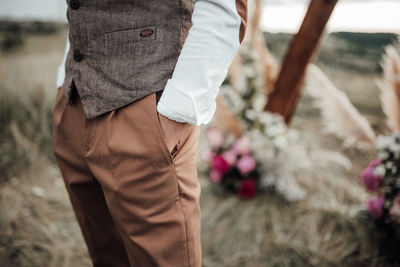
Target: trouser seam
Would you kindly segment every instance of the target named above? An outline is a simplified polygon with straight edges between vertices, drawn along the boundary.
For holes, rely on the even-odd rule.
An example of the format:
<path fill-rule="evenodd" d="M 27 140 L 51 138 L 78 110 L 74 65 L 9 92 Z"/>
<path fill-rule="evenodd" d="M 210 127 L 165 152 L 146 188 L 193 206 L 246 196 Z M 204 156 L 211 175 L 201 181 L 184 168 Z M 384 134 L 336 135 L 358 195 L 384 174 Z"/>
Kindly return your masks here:
<path fill-rule="evenodd" d="M 183 203 L 181 200 L 181 189 L 179 183 L 179 178 L 176 171 L 176 167 L 175 162 L 172 162 L 172 167 L 173 171 L 176 181 L 178 188 L 178 196 L 177 201 L 179 201 L 179 203 L 183 218 L 184 218 L 185 236 L 186 249 L 187 257 L 187 266 L 190 267 L 190 261 L 189 242 L 188 233 L 187 220 L 185 212 Z"/>
<path fill-rule="evenodd" d="M 91 232 L 88 228 L 88 224 L 86 214 L 83 212 L 82 211 L 84 210 L 79 202 L 79 201 L 76 200 L 77 196 L 76 198 L 75 192 L 73 192 L 71 188 L 66 189 L 74 196 L 76 205 L 80 206 L 79 207 L 79 213 L 81 214 L 83 221 L 83 223 L 81 227 L 84 228 L 82 232 L 87 234 L 87 238 L 89 239 L 89 242 L 86 242 L 86 246 L 88 247 L 89 251 L 91 257 L 93 262 L 97 261 L 97 259 L 94 247 L 93 246 L 93 240 Z M 66 182 L 66 186 L 69 187 L 67 183 Z"/>

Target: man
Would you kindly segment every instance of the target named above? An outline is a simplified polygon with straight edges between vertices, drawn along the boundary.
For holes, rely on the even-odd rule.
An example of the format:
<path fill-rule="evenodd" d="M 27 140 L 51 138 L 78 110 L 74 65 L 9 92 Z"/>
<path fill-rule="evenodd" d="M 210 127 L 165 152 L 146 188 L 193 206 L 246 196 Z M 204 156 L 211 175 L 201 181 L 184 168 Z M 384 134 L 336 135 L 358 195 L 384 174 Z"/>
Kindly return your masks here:
<path fill-rule="evenodd" d="M 215 101 L 219 87 L 227 74 L 228 68 L 244 37 L 247 19 L 247 0 L 130 0 L 99 1 L 87 0 L 67 0 L 68 6 L 67 15 L 69 27 L 69 37 L 66 42 L 64 59 L 60 66 L 57 81 L 58 92 L 54 106 L 53 121 L 54 152 L 94 266 L 201 266 L 200 224 L 201 220 L 199 201 L 201 188 L 198 181 L 195 158 L 198 140 L 199 125 L 211 122 L 215 109 Z"/>

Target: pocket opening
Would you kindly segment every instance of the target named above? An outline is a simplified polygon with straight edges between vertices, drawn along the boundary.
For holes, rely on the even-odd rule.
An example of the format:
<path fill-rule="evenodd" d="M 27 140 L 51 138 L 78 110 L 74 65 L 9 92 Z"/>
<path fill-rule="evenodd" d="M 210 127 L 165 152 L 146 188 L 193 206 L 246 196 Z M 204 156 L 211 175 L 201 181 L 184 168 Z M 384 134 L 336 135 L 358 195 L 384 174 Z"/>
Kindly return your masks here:
<path fill-rule="evenodd" d="M 157 28 L 154 24 L 150 26 L 147 26 L 138 28 L 122 29 L 104 33 L 104 40 L 106 48 L 113 48 L 117 42 L 119 45 L 125 45 L 146 42 L 157 39 Z M 151 31 L 151 35 L 147 36 L 143 36 L 142 32 L 146 30 Z"/>
<path fill-rule="evenodd" d="M 157 126 L 157 128 L 158 136 L 162 144 L 163 149 L 168 155 L 168 159 L 170 164 L 172 164 L 174 159 L 171 153 L 168 148 L 166 140 L 162 129 L 161 124 L 158 113 L 157 108 L 157 102 L 158 104 L 157 97 L 157 92 L 156 92 L 152 94 L 153 101 L 154 100 L 152 108 L 153 110 L 153 114 L 155 117 L 155 122 Z"/>

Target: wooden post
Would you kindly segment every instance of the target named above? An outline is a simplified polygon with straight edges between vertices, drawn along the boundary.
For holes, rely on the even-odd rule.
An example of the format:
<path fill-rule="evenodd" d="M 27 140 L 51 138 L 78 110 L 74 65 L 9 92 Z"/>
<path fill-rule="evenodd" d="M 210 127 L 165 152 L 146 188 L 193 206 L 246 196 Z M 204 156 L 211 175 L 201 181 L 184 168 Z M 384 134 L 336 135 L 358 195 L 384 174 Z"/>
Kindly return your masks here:
<path fill-rule="evenodd" d="M 283 62 L 281 69 L 274 88 L 269 97 L 265 110 L 275 113 L 279 113 L 283 116 L 286 123 L 289 124 L 296 109 L 297 103 L 300 98 L 305 71 L 308 64 L 311 60 L 315 50 L 318 46 L 321 36 L 330 17 L 338 1 L 339 0 L 312 0 L 299 31 L 292 40 Z"/>

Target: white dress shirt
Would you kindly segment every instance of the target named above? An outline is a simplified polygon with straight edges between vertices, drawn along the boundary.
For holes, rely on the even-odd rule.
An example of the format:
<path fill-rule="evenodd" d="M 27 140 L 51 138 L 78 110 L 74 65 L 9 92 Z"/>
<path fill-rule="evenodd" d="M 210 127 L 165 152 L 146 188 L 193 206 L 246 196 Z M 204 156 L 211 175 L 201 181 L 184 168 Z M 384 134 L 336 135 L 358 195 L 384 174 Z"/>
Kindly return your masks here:
<path fill-rule="evenodd" d="M 157 111 L 170 119 L 181 122 L 186 122 L 194 125 L 207 124 L 212 120 L 216 107 L 216 99 L 221 85 L 227 74 L 230 65 L 240 45 L 239 33 L 242 19 L 236 8 L 236 0 L 193 0 L 195 4 L 192 16 L 192 26 L 189 31 L 173 72 L 172 77 L 168 80 L 157 106 Z M 63 60 L 58 69 L 57 82 L 57 88 L 63 84 L 65 76 L 65 62 L 70 45 L 67 37 Z"/>

